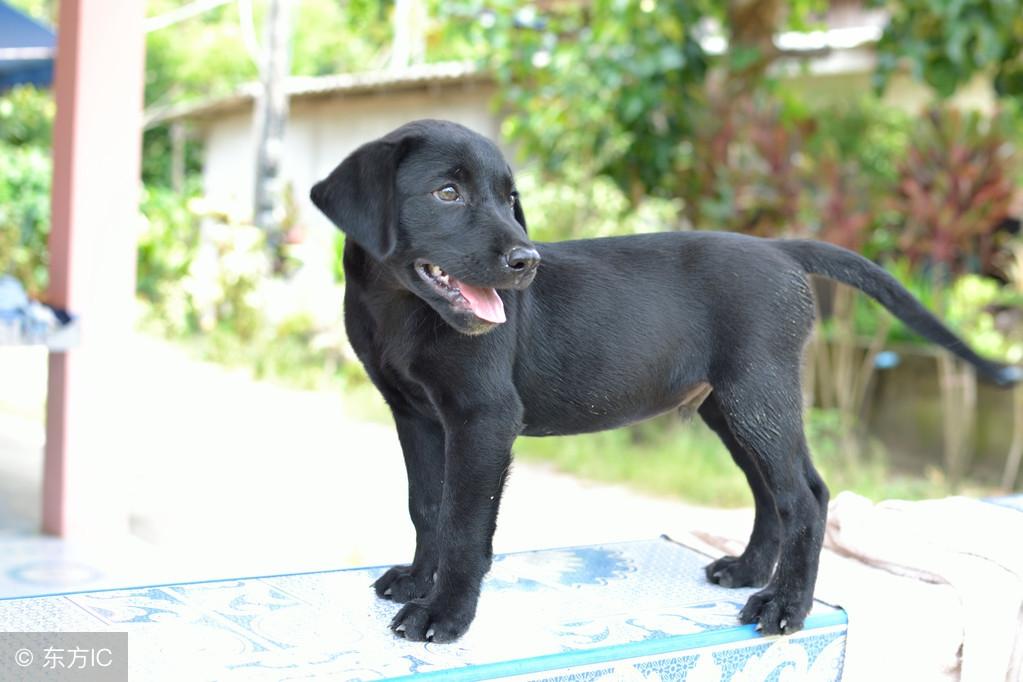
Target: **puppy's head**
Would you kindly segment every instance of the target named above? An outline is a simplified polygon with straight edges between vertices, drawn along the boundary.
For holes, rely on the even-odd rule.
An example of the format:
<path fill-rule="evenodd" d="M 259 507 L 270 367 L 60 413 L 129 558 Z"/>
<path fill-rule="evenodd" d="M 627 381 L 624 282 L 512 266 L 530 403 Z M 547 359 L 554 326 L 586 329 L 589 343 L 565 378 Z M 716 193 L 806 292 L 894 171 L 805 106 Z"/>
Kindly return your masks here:
<path fill-rule="evenodd" d="M 388 268 L 403 286 L 433 307 L 452 327 L 466 334 L 483 334 L 506 320 L 500 289 L 523 289 L 531 283 L 541 258 L 527 237 L 526 224 L 510 168 L 493 142 L 455 123 L 425 120 L 412 122 L 354 151 L 310 191 L 313 203 L 352 240 L 382 266 Z"/>

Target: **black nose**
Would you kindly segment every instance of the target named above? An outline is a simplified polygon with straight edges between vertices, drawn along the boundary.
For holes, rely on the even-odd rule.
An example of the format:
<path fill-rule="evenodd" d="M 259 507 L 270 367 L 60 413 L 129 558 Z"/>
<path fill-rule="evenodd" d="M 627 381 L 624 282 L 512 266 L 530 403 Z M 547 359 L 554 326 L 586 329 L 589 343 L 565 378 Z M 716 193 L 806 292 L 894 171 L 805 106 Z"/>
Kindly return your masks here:
<path fill-rule="evenodd" d="M 504 260 L 507 268 L 518 273 L 525 273 L 536 269 L 541 260 L 540 255 L 535 249 L 530 247 L 515 246 L 504 255 Z"/>

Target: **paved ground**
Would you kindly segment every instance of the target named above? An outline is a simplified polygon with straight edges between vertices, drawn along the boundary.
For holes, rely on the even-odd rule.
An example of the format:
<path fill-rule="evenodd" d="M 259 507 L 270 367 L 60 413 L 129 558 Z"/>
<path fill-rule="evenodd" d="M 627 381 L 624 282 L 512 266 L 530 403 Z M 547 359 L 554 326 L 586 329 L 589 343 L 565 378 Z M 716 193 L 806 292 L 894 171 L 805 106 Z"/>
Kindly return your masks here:
<path fill-rule="evenodd" d="M 192 361 L 176 347 L 141 336 L 123 368 L 135 384 L 123 424 L 135 447 L 126 471 L 132 532 L 147 545 L 187 563 L 189 575 L 244 574 L 392 563 L 409 559 L 414 538 L 406 510 L 405 479 L 399 447 L 391 426 L 352 419 L 341 394 L 299 391 L 250 380 L 244 373 Z M 702 518 L 719 512 L 637 494 L 621 487 L 588 483 L 533 465 L 518 464 L 511 476 L 494 545 L 499 552 L 653 537 L 673 529 L 700 527 Z M 45 353 L 18 348 L 0 353 L 0 518 L 0 526 L 23 532 L 37 527 L 42 447 L 41 407 L 45 392 Z"/>

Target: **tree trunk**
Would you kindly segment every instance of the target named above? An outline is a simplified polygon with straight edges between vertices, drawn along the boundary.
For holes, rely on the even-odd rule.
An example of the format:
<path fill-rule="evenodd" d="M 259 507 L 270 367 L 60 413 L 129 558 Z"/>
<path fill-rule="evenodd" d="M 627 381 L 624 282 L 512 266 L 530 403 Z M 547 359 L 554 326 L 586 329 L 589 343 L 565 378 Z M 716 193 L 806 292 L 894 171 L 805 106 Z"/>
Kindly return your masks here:
<path fill-rule="evenodd" d="M 283 217 L 283 180 L 281 173 L 283 150 L 283 139 L 288 113 L 287 79 L 290 71 L 290 41 L 292 0 L 269 0 L 265 25 L 260 68 L 262 89 L 256 105 L 257 153 L 253 216 L 254 223 L 268 232 L 268 241 L 273 243 L 280 237 L 275 232 Z"/>

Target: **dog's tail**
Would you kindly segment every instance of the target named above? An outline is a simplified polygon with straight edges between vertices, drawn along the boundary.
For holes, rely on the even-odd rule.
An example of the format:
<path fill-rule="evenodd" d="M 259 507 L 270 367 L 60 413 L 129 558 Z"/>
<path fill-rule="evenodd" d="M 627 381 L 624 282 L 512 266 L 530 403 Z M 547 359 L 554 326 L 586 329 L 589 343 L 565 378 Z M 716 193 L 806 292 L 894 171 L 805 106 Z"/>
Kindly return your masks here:
<path fill-rule="evenodd" d="M 994 362 L 981 357 L 927 309 L 889 273 L 871 261 L 847 249 L 821 242 L 806 240 L 775 240 L 775 245 L 802 266 L 807 273 L 822 275 L 859 289 L 876 300 L 919 335 L 943 347 L 974 366 L 980 376 L 1002 387 L 1009 387 L 1023 380 L 1023 369 Z"/>

